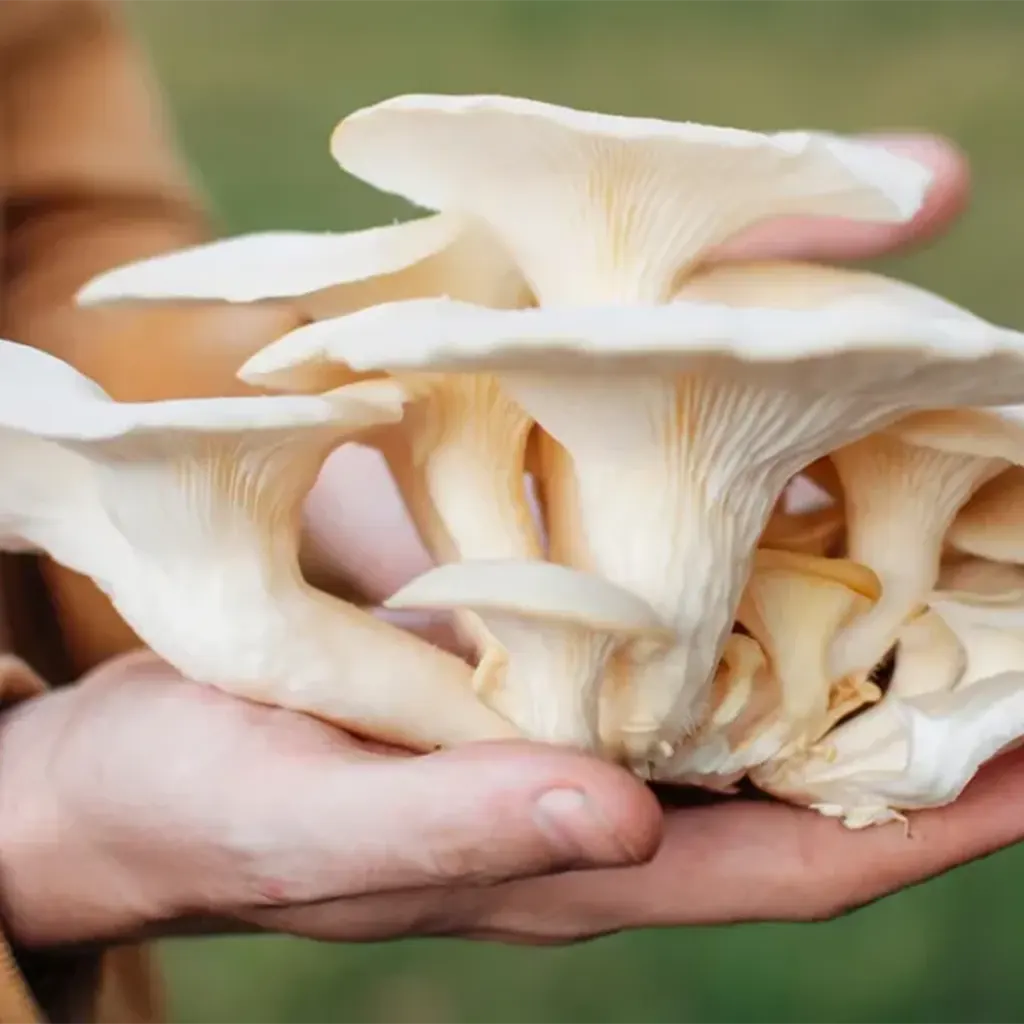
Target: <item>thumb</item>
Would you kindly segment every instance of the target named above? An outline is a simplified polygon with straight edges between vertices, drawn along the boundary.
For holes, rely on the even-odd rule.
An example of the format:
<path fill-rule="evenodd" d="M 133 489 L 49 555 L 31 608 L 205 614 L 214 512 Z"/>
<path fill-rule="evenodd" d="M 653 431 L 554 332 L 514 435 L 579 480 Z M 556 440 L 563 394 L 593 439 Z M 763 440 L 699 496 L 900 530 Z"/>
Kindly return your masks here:
<path fill-rule="evenodd" d="M 656 797 L 637 779 L 616 766 L 567 751 L 518 742 L 473 745 L 419 757 L 364 760 L 311 768 L 315 785 L 306 784 L 301 800 L 291 799 L 293 822 L 287 829 L 278 820 L 276 832 L 289 837 L 289 849 L 302 852 L 304 864 L 294 879 L 305 891 L 280 893 L 285 900 L 320 899 L 443 885 L 479 884 L 577 867 L 616 866 L 644 861 L 653 856 L 661 835 L 662 816 Z"/>

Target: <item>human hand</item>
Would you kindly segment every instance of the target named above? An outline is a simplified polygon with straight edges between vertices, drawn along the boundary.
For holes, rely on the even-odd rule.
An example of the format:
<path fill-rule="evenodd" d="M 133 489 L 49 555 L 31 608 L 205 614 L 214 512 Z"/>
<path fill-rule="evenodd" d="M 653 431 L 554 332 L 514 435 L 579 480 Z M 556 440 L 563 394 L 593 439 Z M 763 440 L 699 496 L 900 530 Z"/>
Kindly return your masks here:
<path fill-rule="evenodd" d="M 412 935 L 457 935 L 533 944 L 566 942 L 630 928 L 762 920 L 825 919 L 1019 840 L 1024 830 L 1015 806 L 1024 795 L 1024 755 L 1009 755 L 985 769 L 952 807 L 916 814 L 910 840 L 899 825 L 852 833 L 810 812 L 778 804 L 739 801 L 661 812 L 651 792 L 625 771 L 570 752 L 511 742 L 416 757 L 363 744 L 311 718 L 246 702 L 186 681 L 150 654 L 131 654 L 112 662 L 75 687 L 43 696 L 8 711 L 0 724 L 0 908 L 9 936 L 26 948 L 40 948 L 192 932 L 281 931 L 326 940 L 373 940 Z M 537 798 L 554 791 L 552 816 L 546 819 Z M 573 794 L 584 794 L 593 814 L 587 818 Z"/>
<path fill-rule="evenodd" d="M 114 659 L 78 684 L 19 704 L 0 717 L 0 913 L 10 938 L 30 949 L 196 931 L 280 930 L 323 939 L 370 940 L 447 928 L 451 893 L 484 889 L 503 880 L 574 868 L 635 863 L 651 856 L 662 824 L 657 801 L 637 780 L 613 766 L 555 749 L 517 743 L 484 745 L 419 757 L 362 742 L 307 716 L 258 705 L 182 679 L 166 664 L 145 651 Z"/>

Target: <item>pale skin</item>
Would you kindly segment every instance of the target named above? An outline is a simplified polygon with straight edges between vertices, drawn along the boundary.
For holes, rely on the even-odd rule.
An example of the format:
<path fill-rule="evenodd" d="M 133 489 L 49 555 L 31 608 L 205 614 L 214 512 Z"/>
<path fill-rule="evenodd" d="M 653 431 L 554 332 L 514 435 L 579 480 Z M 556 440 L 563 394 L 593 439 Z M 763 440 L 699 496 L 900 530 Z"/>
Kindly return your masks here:
<path fill-rule="evenodd" d="M 566 942 L 637 927 L 832 917 L 1023 839 L 1024 753 L 1011 754 L 990 765 L 950 808 L 911 815 L 912 839 L 898 826 L 852 832 L 809 811 L 765 802 L 734 801 L 708 806 L 661 806 L 652 791 L 626 772 L 582 755 L 523 743 L 485 744 L 423 756 L 367 745 L 307 717 L 250 704 L 184 680 L 143 652 L 107 662 L 76 686 L 19 704 L 0 717 L 0 913 L 15 941 L 37 949 L 187 932 L 282 931 L 321 939 L 353 941 L 432 934 L 532 943 Z M 309 506 L 309 527 L 332 573 L 379 601 L 428 565 L 376 455 L 355 448 L 333 459 Z M 885 143 L 932 165 L 937 177 L 926 208 L 913 224 L 902 227 L 795 221 L 759 228 L 721 249 L 716 258 L 868 259 L 924 241 L 950 224 L 967 203 L 968 171 L 962 156 L 940 140 L 914 136 Z"/>

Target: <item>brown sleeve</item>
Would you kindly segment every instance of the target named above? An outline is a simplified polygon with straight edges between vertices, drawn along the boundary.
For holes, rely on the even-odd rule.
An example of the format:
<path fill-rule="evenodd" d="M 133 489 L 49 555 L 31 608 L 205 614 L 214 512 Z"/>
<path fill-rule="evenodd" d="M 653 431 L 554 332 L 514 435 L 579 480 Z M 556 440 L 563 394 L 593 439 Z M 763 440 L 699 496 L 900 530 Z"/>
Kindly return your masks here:
<path fill-rule="evenodd" d="M 204 241 L 212 230 L 174 146 L 174 140 L 143 56 L 123 23 L 117 4 L 91 0 L 0 0 L 0 239 L 0 336 L 34 345 L 60 356 L 94 379 L 117 399 L 136 400 L 243 393 L 234 371 L 252 351 L 300 323 L 294 310 L 284 305 L 172 304 L 84 309 L 74 306 L 74 292 L 95 274 L 116 265 Z M 91 582 L 46 561 L 43 569 L 76 676 L 140 642 Z"/>

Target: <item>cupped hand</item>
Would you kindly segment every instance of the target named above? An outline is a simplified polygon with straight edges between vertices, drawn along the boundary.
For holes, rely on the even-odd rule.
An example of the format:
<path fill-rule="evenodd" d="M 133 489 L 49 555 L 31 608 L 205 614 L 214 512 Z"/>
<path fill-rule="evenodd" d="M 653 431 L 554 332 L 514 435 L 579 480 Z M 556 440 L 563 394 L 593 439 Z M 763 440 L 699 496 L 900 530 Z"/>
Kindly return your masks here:
<path fill-rule="evenodd" d="M 419 757 L 358 741 L 313 718 L 248 702 L 187 681 L 150 653 L 133 653 L 109 662 L 77 684 L 18 704 L 0 719 L 0 916 L 12 937 L 26 948 L 121 940 L 149 934 L 265 928 L 338 939 L 374 939 L 432 930 L 444 920 L 452 893 L 546 872 L 641 862 L 656 849 L 662 824 L 657 801 L 640 783 L 612 766 L 550 748 L 517 743 L 486 745 Z"/>
<path fill-rule="evenodd" d="M 271 930 L 326 940 L 358 941 L 417 935 L 449 935 L 535 944 L 563 943 L 635 927 L 827 918 L 1016 841 L 1024 831 L 1015 803 L 1024 797 L 1024 756 L 1010 756 L 990 766 L 951 808 L 914 815 L 910 839 L 898 824 L 854 833 L 808 811 L 752 800 L 662 811 L 649 789 L 622 770 L 570 752 L 518 743 L 486 744 L 421 757 L 367 745 L 308 717 L 243 701 L 183 680 L 151 654 L 129 654 L 108 664 L 78 685 L 20 704 L 0 719 L 0 913 L 10 938 L 31 949 L 177 934 Z"/>

